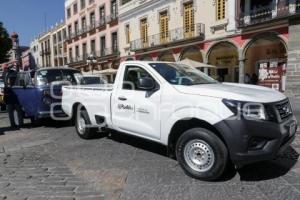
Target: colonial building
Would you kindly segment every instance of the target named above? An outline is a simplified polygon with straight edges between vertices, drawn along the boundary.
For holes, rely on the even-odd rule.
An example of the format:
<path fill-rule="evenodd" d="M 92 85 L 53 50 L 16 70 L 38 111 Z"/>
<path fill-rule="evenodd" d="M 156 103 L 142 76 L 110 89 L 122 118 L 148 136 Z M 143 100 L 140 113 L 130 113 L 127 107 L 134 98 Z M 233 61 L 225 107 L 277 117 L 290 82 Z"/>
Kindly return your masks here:
<path fill-rule="evenodd" d="M 60 22 L 61 23 L 54 25 L 56 26 L 51 29 L 51 41 L 50 39 L 51 48 L 52 54 L 51 61 L 53 64 L 53 66 L 63 66 L 67 64 L 67 46 L 66 42 L 67 36 L 66 26 L 64 21 Z"/>
<path fill-rule="evenodd" d="M 209 71 L 210 75 L 216 78 L 221 78 L 226 81 L 230 81 L 235 82 L 239 81 L 239 57 L 238 52 L 233 50 L 236 45 L 235 41 L 227 42 L 230 37 L 237 35 L 235 15 L 236 5 L 235 1 L 218 0 L 214 1 L 202 0 L 204 1 L 190 0 L 167 0 L 163 1 L 155 0 L 147 0 L 143 1 L 137 0 L 123 0 L 120 4 L 119 12 L 120 24 L 120 43 L 122 60 L 131 59 L 148 60 L 177 61 L 188 58 L 201 62 L 217 65 L 217 69 Z"/>
<path fill-rule="evenodd" d="M 65 0 L 65 14 L 67 30 L 67 37 L 68 66 L 80 69 L 84 71 L 89 71 L 92 67 L 95 70 L 102 70 L 114 68 L 117 68 L 119 64 L 118 23 L 118 4 L 117 0 Z M 87 64 L 87 58 L 90 56 L 96 57 L 97 62 L 95 65 L 91 66 Z"/>

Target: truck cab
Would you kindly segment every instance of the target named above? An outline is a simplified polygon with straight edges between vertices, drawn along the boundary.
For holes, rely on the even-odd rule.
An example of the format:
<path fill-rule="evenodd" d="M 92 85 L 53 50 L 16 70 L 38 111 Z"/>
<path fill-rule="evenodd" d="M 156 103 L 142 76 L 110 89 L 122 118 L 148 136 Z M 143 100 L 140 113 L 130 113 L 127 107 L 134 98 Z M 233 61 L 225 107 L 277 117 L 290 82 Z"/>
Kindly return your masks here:
<path fill-rule="evenodd" d="M 39 69 L 35 71 L 29 71 L 19 72 L 17 75 L 15 86 L 13 86 L 13 90 L 17 96 L 20 104 L 24 112 L 25 117 L 29 118 L 34 121 L 44 118 L 49 118 L 56 115 L 63 115 L 60 104 L 61 100 L 61 89 L 62 85 L 67 84 L 76 84 L 76 81 L 73 75 L 81 72 L 80 71 L 64 67 L 56 68 L 52 68 L 45 68 Z"/>

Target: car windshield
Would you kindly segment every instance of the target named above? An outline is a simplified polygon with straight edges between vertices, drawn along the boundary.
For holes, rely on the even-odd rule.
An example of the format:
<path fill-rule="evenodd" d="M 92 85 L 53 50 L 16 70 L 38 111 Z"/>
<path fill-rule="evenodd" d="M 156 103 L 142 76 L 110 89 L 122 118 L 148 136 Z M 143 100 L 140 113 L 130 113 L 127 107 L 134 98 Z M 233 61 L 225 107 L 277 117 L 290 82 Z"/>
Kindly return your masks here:
<path fill-rule="evenodd" d="M 69 81 L 73 84 L 76 84 L 76 80 L 75 79 L 74 74 L 79 72 L 77 70 L 61 69 L 51 69 L 49 70 L 41 70 L 37 72 L 37 85 L 48 85 L 56 81 Z"/>
<path fill-rule="evenodd" d="M 167 81 L 171 84 L 174 85 L 183 85 L 188 86 L 192 85 L 205 84 L 213 84 L 218 83 L 218 82 L 204 73 L 197 69 L 193 67 L 187 65 L 175 63 L 150 63 L 149 65 L 153 68 Z"/>

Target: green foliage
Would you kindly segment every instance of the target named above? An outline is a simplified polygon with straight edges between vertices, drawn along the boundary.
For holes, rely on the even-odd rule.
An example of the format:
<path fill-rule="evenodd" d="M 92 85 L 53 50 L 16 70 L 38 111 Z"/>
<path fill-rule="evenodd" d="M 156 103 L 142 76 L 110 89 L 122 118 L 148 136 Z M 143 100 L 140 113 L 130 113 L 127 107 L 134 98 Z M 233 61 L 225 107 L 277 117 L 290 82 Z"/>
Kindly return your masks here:
<path fill-rule="evenodd" d="M 3 26 L 3 24 L 4 23 L 0 22 L 0 63 L 2 63 L 8 61 L 8 59 L 7 55 L 8 51 L 12 48 L 12 40 L 11 40 L 9 35 L 7 31 Z"/>

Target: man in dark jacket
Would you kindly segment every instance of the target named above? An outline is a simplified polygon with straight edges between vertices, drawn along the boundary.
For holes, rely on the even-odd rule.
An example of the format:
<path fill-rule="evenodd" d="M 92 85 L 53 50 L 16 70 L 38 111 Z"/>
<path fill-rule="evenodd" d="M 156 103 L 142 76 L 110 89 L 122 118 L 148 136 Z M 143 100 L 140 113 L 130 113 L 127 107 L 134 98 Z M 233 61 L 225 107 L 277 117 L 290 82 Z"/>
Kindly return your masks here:
<path fill-rule="evenodd" d="M 4 102 L 6 103 L 8 111 L 10 123 L 12 128 L 16 128 L 18 124 L 18 126 L 22 126 L 23 124 L 23 116 L 20 104 L 19 103 L 18 99 L 12 88 L 15 84 L 15 83 L 17 76 L 17 72 L 12 68 L 14 67 L 9 67 L 8 71 L 5 78 L 4 98 Z"/>

